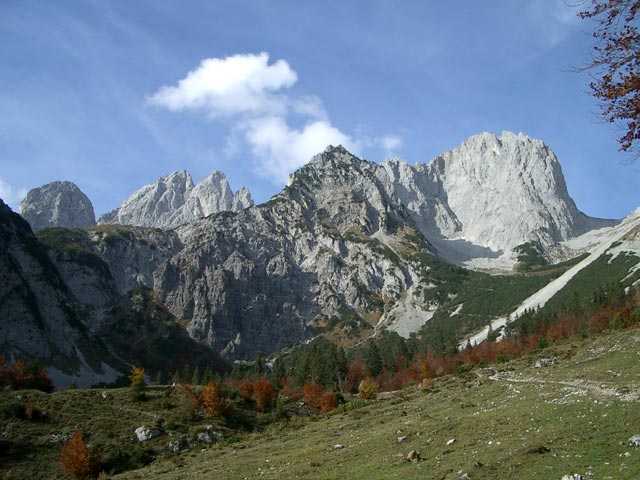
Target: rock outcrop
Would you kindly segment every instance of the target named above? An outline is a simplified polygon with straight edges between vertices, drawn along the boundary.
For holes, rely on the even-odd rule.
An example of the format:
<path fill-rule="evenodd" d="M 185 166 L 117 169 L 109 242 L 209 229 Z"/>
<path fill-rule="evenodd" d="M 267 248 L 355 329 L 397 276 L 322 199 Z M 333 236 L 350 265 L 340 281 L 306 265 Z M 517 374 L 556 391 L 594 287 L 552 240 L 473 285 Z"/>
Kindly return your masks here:
<path fill-rule="evenodd" d="M 66 181 L 56 181 L 31 190 L 27 194 L 20 204 L 20 213 L 29 223 L 34 232 L 49 227 L 82 228 L 96 225 L 95 216 L 92 204 L 88 198 L 74 183 Z"/>
<path fill-rule="evenodd" d="M 99 217 L 98 224 L 115 224 L 164 228 L 168 228 L 192 222 L 196 220 L 221 211 L 237 211 L 254 205 L 249 192 L 244 186 L 234 194 L 231 189 L 223 172 L 215 171 L 195 185 L 189 174 L 185 170 L 173 173 L 139 189 L 135 192 L 119 207 L 112 211 Z"/>

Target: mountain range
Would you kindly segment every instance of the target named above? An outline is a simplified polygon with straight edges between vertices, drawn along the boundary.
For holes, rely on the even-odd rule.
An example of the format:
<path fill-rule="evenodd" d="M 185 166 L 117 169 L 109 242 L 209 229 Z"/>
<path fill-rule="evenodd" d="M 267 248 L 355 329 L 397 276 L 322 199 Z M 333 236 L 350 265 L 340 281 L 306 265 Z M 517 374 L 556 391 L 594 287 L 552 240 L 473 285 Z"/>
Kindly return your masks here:
<path fill-rule="evenodd" d="M 613 256 L 608 249 L 614 242 L 634 260 L 621 279 L 629 285 L 637 281 L 640 259 L 637 236 L 640 220 L 636 213 L 624 221 L 591 218 L 579 211 L 569 195 L 557 157 L 542 141 L 504 131 L 500 137 L 483 132 L 426 164 L 410 164 L 395 158 L 379 164 L 358 158 L 341 147 L 329 147 L 291 175 L 286 187 L 264 204 L 254 205 L 246 188 L 233 194 L 223 173 L 215 172 L 196 185 L 186 172 L 176 172 L 136 191 L 119 208 L 98 218 L 98 226 L 92 226 L 93 209 L 84 202 L 71 202 L 64 222 L 58 221 L 68 186 L 64 191 L 50 184 L 29 193 L 21 205 L 22 218 L 0 203 L 0 259 L 2 270 L 0 349 L 10 357 L 35 356 L 46 362 L 60 385 L 77 376 L 86 384 L 112 381 L 127 363 L 136 361 L 154 369 L 166 369 L 185 361 L 213 363 L 223 370 L 229 361 L 255 358 L 322 333 L 356 341 L 387 328 L 404 335 L 430 336 L 429 325 L 455 325 L 455 335 L 471 334 L 497 317 L 507 315 L 542 287 L 540 272 L 525 273 L 591 252 Z M 514 282 L 526 278 L 519 296 L 488 314 L 472 311 L 471 289 L 496 281 Z M 179 353 L 164 360 L 159 353 L 168 349 Z M 569 270 L 569 265 L 554 270 L 556 277 Z M 483 295 L 490 299 L 500 293 L 496 289 Z"/>

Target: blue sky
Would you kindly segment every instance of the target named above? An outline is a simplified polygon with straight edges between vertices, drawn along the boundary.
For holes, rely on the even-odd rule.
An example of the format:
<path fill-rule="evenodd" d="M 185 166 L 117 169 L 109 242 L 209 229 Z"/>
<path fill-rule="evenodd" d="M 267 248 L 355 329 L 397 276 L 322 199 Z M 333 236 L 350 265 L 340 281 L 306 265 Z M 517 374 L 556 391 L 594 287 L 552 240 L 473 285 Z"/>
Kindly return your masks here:
<path fill-rule="evenodd" d="M 63 1 L 1 0 L 0 5 L 0 196 L 16 209 L 26 190 L 56 180 L 73 180 L 91 199 L 97 214 L 112 210 L 137 188 L 173 171 L 187 169 L 196 181 L 215 170 L 224 171 L 234 191 L 245 184 L 259 203 L 280 190 L 288 173 L 305 162 L 326 141 L 341 142 L 368 160 L 379 161 L 396 155 L 412 163 L 428 161 L 476 133 L 509 130 L 541 139 L 556 153 L 562 165 L 570 193 L 581 210 L 592 216 L 621 218 L 640 205 L 640 164 L 624 164 L 627 157 L 617 151 L 616 129 L 599 121 L 596 101 L 588 95 L 588 75 L 569 72 L 587 61 L 592 24 L 578 19 L 566 0 L 417 1 L 181 0 L 67 0 Z"/>

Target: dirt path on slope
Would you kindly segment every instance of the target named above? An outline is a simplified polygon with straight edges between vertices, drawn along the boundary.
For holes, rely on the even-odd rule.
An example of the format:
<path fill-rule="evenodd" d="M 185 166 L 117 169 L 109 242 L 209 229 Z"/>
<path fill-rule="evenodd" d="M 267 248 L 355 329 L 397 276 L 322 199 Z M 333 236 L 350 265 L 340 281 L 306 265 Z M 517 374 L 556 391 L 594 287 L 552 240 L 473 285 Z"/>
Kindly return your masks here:
<path fill-rule="evenodd" d="M 630 385 L 630 392 L 622 393 L 615 387 L 592 381 L 579 379 L 573 380 L 550 380 L 542 379 L 530 376 L 521 375 L 515 376 L 507 372 L 499 372 L 487 375 L 483 375 L 485 372 L 477 371 L 479 377 L 488 379 L 494 381 L 500 381 L 510 383 L 521 383 L 540 384 L 557 385 L 579 390 L 585 390 L 589 392 L 599 401 L 608 401 L 615 400 L 627 402 L 640 402 L 640 388 L 636 385 Z"/>

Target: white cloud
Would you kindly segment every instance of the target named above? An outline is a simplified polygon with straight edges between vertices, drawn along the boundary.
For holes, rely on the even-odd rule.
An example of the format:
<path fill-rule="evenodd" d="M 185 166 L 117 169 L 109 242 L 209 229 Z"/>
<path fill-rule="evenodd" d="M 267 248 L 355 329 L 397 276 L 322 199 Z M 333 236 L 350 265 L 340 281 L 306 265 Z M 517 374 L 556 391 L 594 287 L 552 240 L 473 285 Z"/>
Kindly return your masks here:
<path fill-rule="evenodd" d="M 578 28 L 580 20 L 578 14 L 583 8 L 583 3 L 578 0 L 535 0 L 528 3 L 528 13 L 530 21 L 548 48 L 554 47 L 560 43 L 569 35 Z"/>
<path fill-rule="evenodd" d="M 299 99 L 295 99 L 290 102 L 292 111 L 298 114 L 320 120 L 328 120 L 328 116 L 320 99 L 314 96 L 310 96 Z"/>
<path fill-rule="evenodd" d="M 292 86 L 297 80 L 297 75 L 284 60 L 278 60 L 270 66 L 268 53 L 263 53 L 256 55 L 236 55 L 224 58 L 209 58 L 202 61 L 199 66 L 174 86 L 163 86 L 149 98 L 151 102 L 174 111 L 189 109 L 201 109 L 216 117 L 242 114 L 285 113 L 287 98 L 276 94 L 278 90 Z"/>
<path fill-rule="evenodd" d="M 383 149 L 389 154 L 394 152 L 403 147 L 403 139 L 396 135 L 385 135 L 380 139 L 380 143 Z"/>
<path fill-rule="evenodd" d="M 257 173 L 279 182 L 286 182 L 289 173 L 303 165 L 314 155 L 321 152 L 329 145 L 342 145 L 352 150 L 357 148 L 357 143 L 326 121 L 318 120 L 305 125 L 302 129 L 291 129 L 282 117 L 267 117 L 254 120 L 246 132 L 246 138 L 252 146 L 253 153 L 263 161 L 263 163 Z"/>
<path fill-rule="evenodd" d="M 256 158 L 256 173 L 279 184 L 285 183 L 290 173 L 310 160 L 312 156 L 323 151 L 329 144 L 336 145 L 340 144 L 356 153 L 362 145 L 373 144 L 389 152 L 402 146 L 400 137 L 389 135 L 370 143 L 366 138 L 355 140 L 332 125 L 320 99 L 314 96 L 294 97 L 281 92 L 297 82 L 297 74 L 285 60 L 278 60 L 270 65 L 268 53 L 236 55 L 224 58 L 210 58 L 203 60 L 196 69 L 190 72 L 174 86 L 164 86 L 148 98 L 151 103 L 173 111 L 188 110 L 201 110 L 213 117 L 231 120 L 231 131 L 224 149 L 226 155 L 235 156 L 239 150 L 241 139 L 247 142 Z M 291 127 L 292 115 L 302 127 Z"/>
<path fill-rule="evenodd" d="M 5 181 L 0 177 L 0 198 L 7 204 L 11 206 L 13 210 L 17 211 L 17 207 L 20 201 L 26 196 L 27 190 L 25 189 L 17 189 L 13 187 Z"/>

